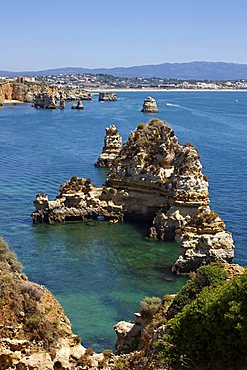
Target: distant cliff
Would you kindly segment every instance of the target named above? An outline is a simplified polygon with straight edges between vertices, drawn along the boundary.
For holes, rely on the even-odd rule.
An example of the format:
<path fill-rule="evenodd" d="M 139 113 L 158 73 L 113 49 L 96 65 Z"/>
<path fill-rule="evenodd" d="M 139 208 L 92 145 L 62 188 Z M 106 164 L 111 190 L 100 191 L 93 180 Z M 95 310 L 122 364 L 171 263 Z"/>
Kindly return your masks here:
<path fill-rule="evenodd" d="M 34 97 L 40 94 L 45 93 L 52 96 L 56 96 L 58 100 L 62 95 L 65 100 L 74 100 L 78 99 L 85 100 L 91 100 L 92 98 L 91 94 L 82 89 L 68 88 L 60 88 L 49 86 L 45 84 L 41 83 L 25 83 L 9 82 L 4 83 L 0 84 L 0 104 L 3 104 L 5 100 L 16 100 L 22 102 L 32 103 L 34 101 Z"/>
<path fill-rule="evenodd" d="M 34 96 L 42 92 L 46 92 L 52 95 L 57 94 L 59 95 L 59 92 L 57 88 L 48 86 L 43 84 L 35 83 L 30 84 L 28 83 L 15 83 L 9 82 L 7 83 L 0 84 L 0 103 L 3 104 L 5 99 L 6 100 L 16 100 L 22 102 L 26 102 L 30 103 L 33 102 Z"/>

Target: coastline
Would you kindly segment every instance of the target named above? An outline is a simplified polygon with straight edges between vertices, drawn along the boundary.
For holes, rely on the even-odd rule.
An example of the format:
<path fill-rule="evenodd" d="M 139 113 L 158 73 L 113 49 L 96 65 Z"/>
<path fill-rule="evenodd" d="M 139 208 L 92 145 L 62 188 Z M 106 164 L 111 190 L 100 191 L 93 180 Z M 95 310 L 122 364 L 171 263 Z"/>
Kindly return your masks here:
<path fill-rule="evenodd" d="M 105 91 L 110 92 L 247 92 L 247 89 L 234 89 L 236 90 L 228 89 L 157 89 L 153 88 L 141 89 L 134 89 L 129 88 L 115 89 L 106 88 L 104 89 L 87 89 L 86 91 L 94 93 L 105 92 Z"/>

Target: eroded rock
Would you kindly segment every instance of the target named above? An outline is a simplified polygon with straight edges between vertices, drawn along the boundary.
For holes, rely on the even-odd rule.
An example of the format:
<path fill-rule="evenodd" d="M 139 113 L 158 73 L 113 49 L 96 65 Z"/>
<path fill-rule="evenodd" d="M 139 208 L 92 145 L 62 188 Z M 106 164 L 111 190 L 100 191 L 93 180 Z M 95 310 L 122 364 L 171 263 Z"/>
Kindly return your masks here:
<path fill-rule="evenodd" d="M 34 101 L 33 104 L 35 108 L 52 109 L 57 109 L 58 107 L 58 102 L 60 97 L 52 94 L 46 93 L 42 93 L 38 94 L 34 97 Z"/>
<path fill-rule="evenodd" d="M 120 136 L 118 131 L 115 125 L 110 125 L 112 126 L 107 127 L 104 141 L 104 145 L 102 153 L 99 157 L 95 165 L 98 167 L 106 167 L 110 168 L 114 161 L 117 156 L 120 152 L 122 144 L 122 137 Z"/>
<path fill-rule="evenodd" d="M 118 97 L 117 98 L 117 94 L 109 92 L 100 92 L 99 95 L 99 101 L 117 101 Z"/>
<path fill-rule="evenodd" d="M 148 96 L 144 101 L 142 110 L 141 111 L 145 113 L 158 113 L 158 109 L 157 104 L 155 99 L 150 96 Z"/>
<path fill-rule="evenodd" d="M 71 109 L 79 110 L 83 110 L 84 108 L 83 104 L 81 100 L 78 100 L 77 104 L 73 104 L 71 107 Z"/>
<path fill-rule="evenodd" d="M 101 216 L 108 220 L 113 219 L 118 221 L 131 220 L 138 222 L 153 223 L 149 233 L 151 238 L 162 240 L 176 240 L 181 247 L 182 253 L 174 267 L 177 272 L 187 271 L 195 269 L 202 264 L 218 260 L 228 262 L 232 260 L 234 247 L 231 233 L 225 231 L 224 222 L 218 216 L 213 219 L 213 212 L 209 207 L 208 184 L 207 178 L 202 172 L 202 167 L 197 149 L 190 144 L 180 145 L 174 133 L 167 123 L 154 118 L 147 124 L 140 124 L 137 129 L 130 134 L 129 138 L 113 161 L 104 187 L 96 187 L 92 185 L 90 180 L 74 178 L 60 188 L 60 193 L 54 201 L 49 201 L 46 194 L 39 194 L 34 203 L 36 208 L 32 216 L 34 222 L 62 222 L 75 219 L 84 220 Z M 105 138 L 105 149 L 109 151 L 117 146 L 119 151 L 120 137 L 111 142 L 110 135 Z M 116 136 L 115 128 L 107 128 Z"/>

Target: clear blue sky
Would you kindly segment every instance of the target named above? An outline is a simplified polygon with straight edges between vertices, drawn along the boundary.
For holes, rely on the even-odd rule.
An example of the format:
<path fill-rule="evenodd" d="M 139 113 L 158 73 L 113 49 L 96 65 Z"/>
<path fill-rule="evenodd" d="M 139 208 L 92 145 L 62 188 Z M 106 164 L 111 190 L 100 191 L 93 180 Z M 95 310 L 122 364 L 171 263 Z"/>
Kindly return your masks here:
<path fill-rule="evenodd" d="M 247 63 L 247 0 L 104 0 L 44 0 L 40 1 L 30 0 L 18 0 L 6 1 L 2 0 L 0 6 L 1 32 L 0 55 L 0 70 L 35 70 L 59 67 L 73 66 L 84 67 L 101 67 L 124 66 L 147 64 L 156 64 L 166 62 L 181 62 L 199 60 Z"/>

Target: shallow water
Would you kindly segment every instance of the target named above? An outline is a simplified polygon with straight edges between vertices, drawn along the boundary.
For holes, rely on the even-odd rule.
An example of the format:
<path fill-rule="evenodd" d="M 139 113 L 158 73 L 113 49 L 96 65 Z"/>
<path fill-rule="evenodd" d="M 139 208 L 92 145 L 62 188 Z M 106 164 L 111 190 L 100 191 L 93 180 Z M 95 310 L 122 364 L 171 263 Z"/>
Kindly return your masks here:
<path fill-rule="evenodd" d="M 107 171 L 95 168 L 94 163 L 102 150 L 105 127 L 115 122 L 125 141 L 129 133 L 139 123 L 155 117 L 167 120 L 183 144 L 188 141 L 198 147 L 205 173 L 209 177 L 211 205 L 226 221 L 228 229 L 233 232 L 236 246 L 235 261 L 247 265 L 247 253 L 245 245 L 247 233 L 246 215 L 247 197 L 246 185 L 247 177 L 246 163 L 247 155 L 247 92 L 159 92 L 151 94 L 157 100 L 160 114 L 142 114 L 140 110 L 147 93 L 120 93 L 120 101 L 100 104 L 95 97 L 93 102 L 85 102 L 85 111 L 75 111 L 68 109 L 61 111 L 36 110 L 28 105 L 17 105 L 12 109 L 5 105 L 0 111 L 0 225 L 1 233 L 18 255 L 30 279 L 47 286 L 56 296 L 62 304 L 73 325 L 73 330 L 82 337 L 83 343 L 93 346 L 97 350 L 113 346 L 115 337 L 112 327 L 120 319 L 130 320 L 138 309 L 138 302 L 142 297 L 176 292 L 184 282 L 184 278 L 178 278 L 169 271 L 179 252 L 175 243 L 154 242 L 145 239 L 145 230 L 139 226 L 128 224 L 109 224 L 104 222 L 70 223 L 63 225 L 32 225 L 30 214 L 33 209 L 32 203 L 37 192 L 47 192 L 51 198 L 57 193 L 59 184 L 65 182 L 73 175 L 92 178 L 94 183 L 103 184 Z"/>

